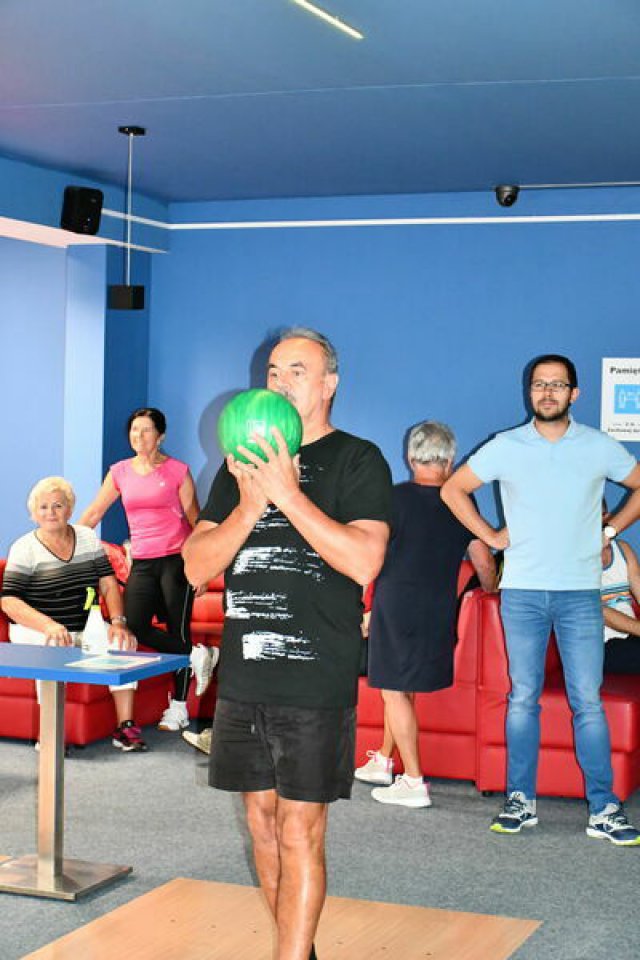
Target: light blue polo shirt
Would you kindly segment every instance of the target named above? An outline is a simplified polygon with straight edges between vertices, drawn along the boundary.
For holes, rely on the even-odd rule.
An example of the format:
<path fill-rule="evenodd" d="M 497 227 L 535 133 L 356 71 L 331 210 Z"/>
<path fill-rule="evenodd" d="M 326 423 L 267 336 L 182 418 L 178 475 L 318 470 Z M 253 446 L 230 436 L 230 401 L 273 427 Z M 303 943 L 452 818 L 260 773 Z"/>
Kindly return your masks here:
<path fill-rule="evenodd" d="M 628 477 L 637 462 L 622 444 L 602 432 L 580 424 L 571 419 L 564 437 L 555 442 L 548 441 L 537 431 L 532 420 L 526 425 L 499 434 L 470 457 L 468 466 L 483 484 L 499 480 L 502 502 L 511 545 L 506 551 L 502 588 L 515 589 L 564 590 L 599 589 L 601 577 L 601 505 L 605 479 L 620 482 Z"/>

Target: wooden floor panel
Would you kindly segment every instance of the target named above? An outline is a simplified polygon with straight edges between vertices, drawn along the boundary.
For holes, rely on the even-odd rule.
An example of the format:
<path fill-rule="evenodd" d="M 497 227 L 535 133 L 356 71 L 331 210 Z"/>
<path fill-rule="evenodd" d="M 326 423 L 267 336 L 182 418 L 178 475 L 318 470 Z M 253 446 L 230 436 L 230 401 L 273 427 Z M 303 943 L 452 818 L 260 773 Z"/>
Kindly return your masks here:
<path fill-rule="evenodd" d="M 273 960 L 273 925 L 259 890 L 252 887 L 178 878 L 148 893 L 23 958 L 27 960 L 109 960 L 122 956 L 130 960 Z M 316 940 L 318 960 L 495 960 L 506 960 L 540 925 L 534 921 L 350 899 L 328 897 Z"/>

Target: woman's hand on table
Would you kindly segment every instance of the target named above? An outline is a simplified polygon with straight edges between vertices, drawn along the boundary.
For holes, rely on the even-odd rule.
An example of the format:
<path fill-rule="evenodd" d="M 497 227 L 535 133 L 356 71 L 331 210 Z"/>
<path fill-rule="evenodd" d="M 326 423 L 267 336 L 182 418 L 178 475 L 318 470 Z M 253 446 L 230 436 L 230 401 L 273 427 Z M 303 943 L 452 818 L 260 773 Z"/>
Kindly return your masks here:
<path fill-rule="evenodd" d="M 109 624 L 108 633 L 109 647 L 118 649 L 131 651 L 137 649 L 137 639 L 124 623 L 117 622 Z"/>
<path fill-rule="evenodd" d="M 45 636 L 45 645 L 49 646 L 72 646 L 73 640 L 68 630 L 61 624 L 51 620 L 51 624 L 43 631 Z"/>

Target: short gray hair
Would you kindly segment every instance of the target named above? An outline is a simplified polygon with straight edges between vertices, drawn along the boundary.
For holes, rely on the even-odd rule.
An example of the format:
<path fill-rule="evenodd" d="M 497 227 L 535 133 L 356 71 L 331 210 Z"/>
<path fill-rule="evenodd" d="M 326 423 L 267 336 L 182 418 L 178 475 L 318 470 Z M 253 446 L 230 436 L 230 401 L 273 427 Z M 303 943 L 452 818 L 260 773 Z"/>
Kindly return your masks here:
<path fill-rule="evenodd" d="M 37 503 L 41 496 L 58 490 L 63 496 L 69 508 L 73 510 L 76 500 L 74 491 L 70 483 L 62 477 L 58 476 L 51 476 L 42 479 L 36 483 L 29 493 L 27 500 L 27 506 L 30 514 L 33 515 L 37 507 Z"/>
<path fill-rule="evenodd" d="M 434 421 L 423 421 L 412 428 L 409 435 L 408 444 L 408 461 L 423 464 L 431 463 L 444 466 L 455 458 L 456 450 L 456 441 L 453 432 L 447 425 Z"/>
<path fill-rule="evenodd" d="M 338 358 L 336 350 L 330 340 L 324 335 L 310 328 L 300 326 L 287 329 L 280 334 L 278 341 L 280 343 L 287 340 L 294 339 L 305 339 L 319 344 L 323 350 L 325 356 L 326 368 L 326 372 L 332 374 L 338 372 Z"/>

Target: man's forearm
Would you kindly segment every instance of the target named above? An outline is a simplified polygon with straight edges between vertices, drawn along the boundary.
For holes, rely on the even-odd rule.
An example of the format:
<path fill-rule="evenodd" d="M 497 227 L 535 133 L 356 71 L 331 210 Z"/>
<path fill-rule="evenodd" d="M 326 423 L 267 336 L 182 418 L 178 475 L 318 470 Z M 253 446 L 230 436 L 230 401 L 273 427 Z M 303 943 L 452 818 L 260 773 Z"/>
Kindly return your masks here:
<path fill-rule="evenodd" d="M 441 497 L 451 511 L 460 521 L 465 526 L 480 540 L 486 544 L 497 549 L 502 549 L 504 544 L 498 542 L 496 530 L 480 515 L 471 496 L 459 488 L 446 481 L 441 490 Z"/>
<path fill-rule="evenodd" d="M 185 573 L 188 580 L 194 587 L 199 587 L 218 576 L 228 567 L 249 536 L 258 519 L 237 506 L 221 524 L 201 527 L 198 525 L 183 546 L 182 553 L 185 563 Z"/>
<path fill-rule="evenodd" d="M 377 576 L 383 563 L 388 539 L 388 525 L 379 521 L 359 521 L 367 526 L 367 530 L 355 523 L 345 525 L 329 517 L 306 497 L 301 490 L 297 490 L 280 508 L 301 535 L 326 563 L 339 572 L 349 577 L 362 586 L 366 586 Z"/>

